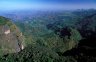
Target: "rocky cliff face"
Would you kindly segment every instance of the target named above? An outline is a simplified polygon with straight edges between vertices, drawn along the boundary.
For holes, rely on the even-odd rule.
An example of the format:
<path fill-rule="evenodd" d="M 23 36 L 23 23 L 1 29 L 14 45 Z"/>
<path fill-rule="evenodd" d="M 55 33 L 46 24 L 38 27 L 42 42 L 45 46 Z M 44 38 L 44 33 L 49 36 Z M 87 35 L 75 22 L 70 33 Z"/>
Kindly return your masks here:
<path fill-rule="evenodd" d="M 20 31 L 15 24 L 14 24 L 8 19 L 4 17 L 0 16 L 0 54 L 4 54 L 11 53 L 19 52 L 20 50 L 24 49 L 24 37 Z"/>

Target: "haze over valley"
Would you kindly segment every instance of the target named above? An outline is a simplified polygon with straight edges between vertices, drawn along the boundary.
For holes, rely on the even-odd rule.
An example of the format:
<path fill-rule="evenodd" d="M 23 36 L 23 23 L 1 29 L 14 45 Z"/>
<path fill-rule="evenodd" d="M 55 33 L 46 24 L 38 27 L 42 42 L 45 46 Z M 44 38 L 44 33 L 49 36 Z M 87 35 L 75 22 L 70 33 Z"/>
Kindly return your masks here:
<path fill-rule="evenodd" d="M 96 60 L 96 7 L 96 1 L 94 0 L 52 0 L 0 0 L 0 62 L 95 62 Z"/>

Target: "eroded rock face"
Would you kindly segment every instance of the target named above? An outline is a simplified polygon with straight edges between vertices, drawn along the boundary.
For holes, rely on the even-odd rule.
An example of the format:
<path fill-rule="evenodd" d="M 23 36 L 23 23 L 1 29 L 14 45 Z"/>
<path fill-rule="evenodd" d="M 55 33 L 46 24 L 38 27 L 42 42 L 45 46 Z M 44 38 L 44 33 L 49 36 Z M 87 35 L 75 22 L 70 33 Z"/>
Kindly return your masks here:
<path fill-rule="evenodd" d="M 16 25 L 12 23 L 11 21 L 3 17 L 0 17 L 0 18 L 2 18 L 2 19 L 0 19 L 0 21 L 2 21 L 2 22 L 0 22 L 0 53 L 2 53 L 2 54 L 7 54 L 7 53 L 15 53 L 15 52 L 19 52 L 20 50 L 24 49 L 24 43 L 23 42 L 24 42 L 24 36 L 20 34 L 23 34 L 19 31 L 19 29 L 16 27 Z M 2 23 L 5 23 L 5 24 L 2 24 Z M 4 21 L 1 20 L 3 19 Z M 5 22 L 6 22 L 6 23 Z"/>

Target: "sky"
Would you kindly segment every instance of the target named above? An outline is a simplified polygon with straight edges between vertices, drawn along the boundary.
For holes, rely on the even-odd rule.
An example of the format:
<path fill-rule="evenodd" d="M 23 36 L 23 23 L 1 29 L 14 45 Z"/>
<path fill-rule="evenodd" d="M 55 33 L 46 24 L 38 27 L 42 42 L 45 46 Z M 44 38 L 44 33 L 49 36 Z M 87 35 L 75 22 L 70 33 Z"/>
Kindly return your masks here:
<path fill-rule="evenodd" d="M 40 10 L 41 9 L 45 10 L 43 9 L 50 10 L 55 10 L 60 9 L 60 10 L 64 9 L 68 9 L 66 10 L 71 9 L 91 9 L 89 8 L 93 9 L 92 8 L 96 9 L 96 0 L 0 0 L 0 10 L 22 10 L 35 9 L 39 10 L 38 9 Z"/>

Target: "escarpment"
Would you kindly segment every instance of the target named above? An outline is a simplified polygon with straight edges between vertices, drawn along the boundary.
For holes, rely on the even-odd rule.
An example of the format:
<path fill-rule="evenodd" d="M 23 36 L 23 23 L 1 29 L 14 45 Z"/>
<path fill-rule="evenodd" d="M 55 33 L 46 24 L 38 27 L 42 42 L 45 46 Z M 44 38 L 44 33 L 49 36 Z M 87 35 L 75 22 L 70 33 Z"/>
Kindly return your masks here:
<path fill-rule="evenodd" d="M 8 19 L 4 17 L 0 16 L 0 54 L 14 53 L 21 51 L 23 48 L 24 50 L 24 35 L 23 37 L 22 32 L 20 32 L 20 31 L 14 23 L 13 23 Z"/>

